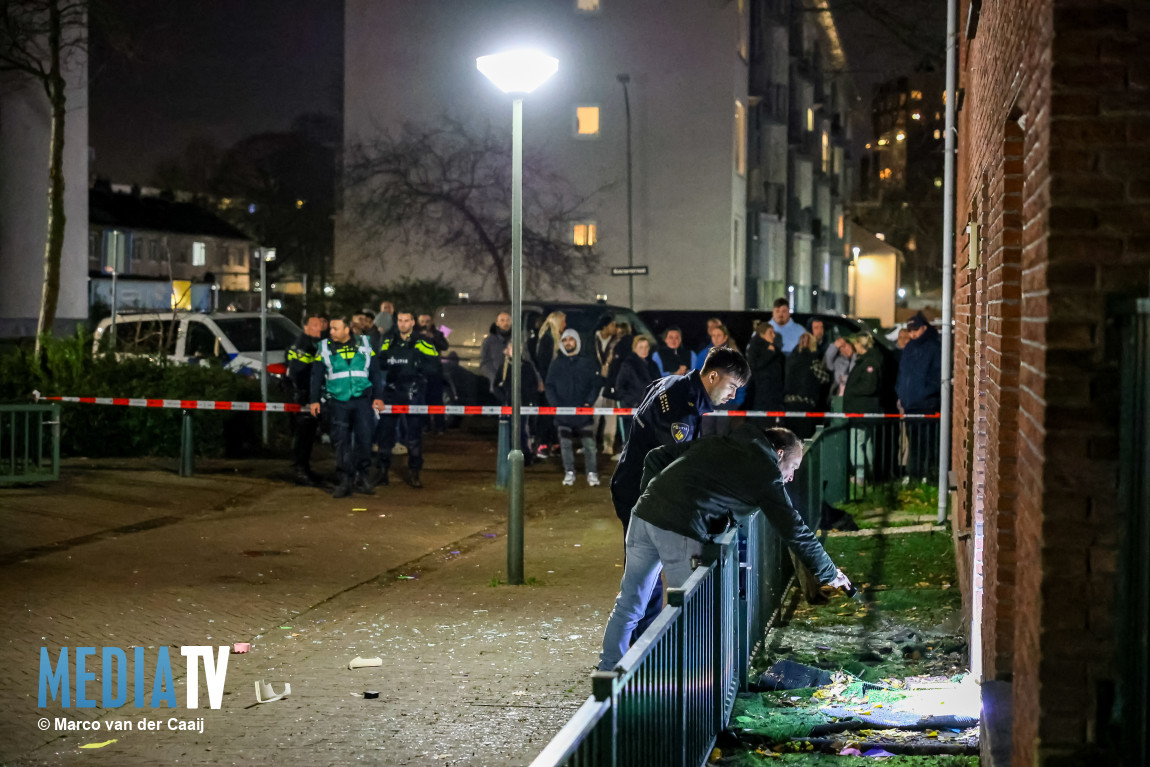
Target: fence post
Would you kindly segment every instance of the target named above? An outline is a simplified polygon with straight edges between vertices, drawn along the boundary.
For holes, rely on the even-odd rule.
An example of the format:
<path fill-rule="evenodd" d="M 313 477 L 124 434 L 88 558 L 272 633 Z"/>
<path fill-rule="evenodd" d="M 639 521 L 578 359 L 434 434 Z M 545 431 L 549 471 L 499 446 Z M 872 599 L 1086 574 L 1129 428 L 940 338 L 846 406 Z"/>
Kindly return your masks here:
<path fill-rule="evenodd" d="M 510 436 L 510 421 L 506 416 L 501 416 L 498 423 L 496 485 L 497 489 L 505 489 L 508 485 L 510 472 L 509 468 Z"/>
<path fill-rule="evenodd" d="M 607 737 L 601 738 L 595 746 L 594 764 L 606 767 L 616 767 L 618 759 L 617 741 L 618 737 L 618 708 L 616 698 L 618 676 L 616 672 L 594 671 L 592 675 L 592 695 L 598 701 L 610 700 L 610 709 L 605 718 L 609 720 Z"/>
<path fill-rule="evenodd" d="M 190 477 L 194 475 L 194 453 L 195 447 L 193 411 L 186 409 L 182 411 L 181 441 L 179 463 L 179 477 Z"/>
<path fill-rule="evenodd" d="M 675 641 L 673 657 L 674 667 L 671 671 L 675 684 L 673 722 L 673 740 L 671 752 L 674 756 L 674 764 L 687 767 L 687 739 L 686 670 L 687 660 L 686 649 L 688 630 L 688 614 L 685 597 L 687 593 L 681 588 L 672 588 L 667 590 L 667 605 L 681 609 L 677 620 L 673 622 L 672 630 Z"/>

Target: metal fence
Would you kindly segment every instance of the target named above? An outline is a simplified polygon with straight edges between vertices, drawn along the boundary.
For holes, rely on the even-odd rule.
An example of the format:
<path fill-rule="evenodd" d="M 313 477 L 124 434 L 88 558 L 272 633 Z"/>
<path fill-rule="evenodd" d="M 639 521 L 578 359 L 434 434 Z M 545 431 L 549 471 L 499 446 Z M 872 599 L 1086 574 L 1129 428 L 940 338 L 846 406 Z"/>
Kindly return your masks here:
<path fill-rule="evenodd" d="M 533 763 L 532 767 L 603 765 L 618 767 L 653 765 L 704 765 L 718 735 L 727 725 L 737 692 L 747 689 L 752 656 L 781 605 L 794 571 L 786 546 L 762 514 L 755 514 L 736 530 L 729 531 L 703 550 L 703 563 L 681 588 L 668 591 L 668 605 L 612 671 L 592 674 L 592 694 Z M 802 516 L 811 529 L 817 528 L 824 493 L 843 491 L 849 486 L 841 462 L 849 445 L 851 424 L 841 424 L 820 431 L 810 443 L 790 491 Z"/>
<path fill-rule="evenodd" d="M 736 658 L 740 648 L 736 627 L 739 620 L 739 549 L 737 531 L 731 530 L 703 549 L 703 563 L 680 589 L 669 589 L 668 605 L 611 672 L 596 672 L 592 677 L 592 695 L 533 763 L 533 767 L 553 765 L 656 765 L 664 767 L 704 764 L 718 735 L 729 719 L 740 684 Z"/>
<path fill-rule="evenodd" d="M 55 404 L 45 405 L 0 405 L 0 484 L 44 482 L 59 480 L 60 406 Z"/>

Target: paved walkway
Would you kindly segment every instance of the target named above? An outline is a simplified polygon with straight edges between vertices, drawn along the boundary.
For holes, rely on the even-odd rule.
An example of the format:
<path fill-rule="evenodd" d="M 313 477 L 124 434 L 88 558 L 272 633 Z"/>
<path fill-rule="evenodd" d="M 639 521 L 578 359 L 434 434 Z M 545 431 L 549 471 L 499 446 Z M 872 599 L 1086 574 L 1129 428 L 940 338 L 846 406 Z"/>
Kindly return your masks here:
<path fill-rule="evenodd" d="M 274 478 L 280 466 L 261 460 L 204 463 L 195 479 L 179 479 L 159 462 L 68 462 L 61 483 L 40 488 L 0 490 L 0 605 L 10 619 L 0 649 L 0 763 L 11 764 L 308 764 L 526 764 L 580 705 L 621 570 L 620 529 L 604 488 L 563 488 L 555 462 L 528 469 L 527 573 L 532 585 L 506 587 L 505 494 L 492 487 L 494 452 L 487 438 L 455 433 L 430 440 L 424 490 L 414 490 L 397 481 L 371 496 L 334 500 L 316 490 L 296 488 Z M 128 669 L 129 703 L 119 709 L 37 708 L 40 647 L 112 646 L 145 648 L 146 686 L 150 693 L 157 646 L 170 646 L 178 709 L 133 707 L 134 669 Z M 222 708 L 187 710 L 183 645 L 221 645 L 250 640 L 251 653 L 230 655 Z M 290 698 L 257 706 L 253 686 L 259 679 L 293 686 Z M 161 721 L 159 731 L 105 731 L 111 722 Z M 57 732 L 55 718 L 101 723 L 98 731 Z M 169 731 L 166 722 L 172 717 L 189 723 L 203 717 L 203 732 Z M 383 658 L 382 667 L 348 671 L 346 662 L 357 656 Z M 88 697 L 100 702 L 99 661 L 96 681 L 88 684 Z M 117 740 L 99 749 L 81 750 L 79 745 Z M 208 705 L 201 669 L 200 705 Z M 376 701 L 362 698 L 365 689 L 381 693 Z M 42 716 L 52 725 L 45 733 L 37 725 Z"/>

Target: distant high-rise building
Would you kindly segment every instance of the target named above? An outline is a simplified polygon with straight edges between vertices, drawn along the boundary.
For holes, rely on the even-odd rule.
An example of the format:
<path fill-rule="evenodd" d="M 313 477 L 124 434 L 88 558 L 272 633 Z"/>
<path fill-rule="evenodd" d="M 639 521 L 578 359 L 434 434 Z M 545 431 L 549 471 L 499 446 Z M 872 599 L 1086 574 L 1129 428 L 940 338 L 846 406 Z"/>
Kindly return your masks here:
<path fill-rule="evenodd" d="M 649 266 L 649 275 L 634 278 L 635 308 L 740 309 L 770 303 L 792 284 L 801 309 L 811 304 L 815 289 L 841 295 L 844 269 L 840 202 L 847 179 L 842 94 L 820 73 L 826 68 L 821 32 L 779 0 L 739 0 L 715 4 L 683 0 L 540 0 L 532 3 L 476 3 L 456 0 L 413 5 L 350 0 L 346 4 L 345 103 L 345 158 L 360 143 L 407 123 L 437 126 L 449 117 L 510 134 L 511 103 L 474 68 L 476 56 L 516 47 L 540 48 L 560 60 L 558 74 L 524 100 L 525 150 L 544 158 L 586 201 L 583 219 L 563 223 L 574 246 L 595 248 L 600 264 L 575 292 L 537 288 L 537 297 L 590 300 L 605 293 L 611 303 L 626 303 L 627 277 L 611 277 L 610 267 L 628 264 L 627 145 L 624 87 L 630 100 L 633 264 Z M 443 253 L 413 253 L 400 243 L 371 241 L 355 208 L 356 189 L 345 188 L 343 208 L 337 217 L 336 274 L 345 279 L 387 282 L 403 276 L 448 276 L 453 286 L 473 297 L 498 298 L 497 280 L 489 273 L 454 271 Z M 791 50 L 802 52 L 792 79 Z M 788 191 L 799 198 L 792 216 Z M 778 237 L 780 251 L 764 245 Z"/>

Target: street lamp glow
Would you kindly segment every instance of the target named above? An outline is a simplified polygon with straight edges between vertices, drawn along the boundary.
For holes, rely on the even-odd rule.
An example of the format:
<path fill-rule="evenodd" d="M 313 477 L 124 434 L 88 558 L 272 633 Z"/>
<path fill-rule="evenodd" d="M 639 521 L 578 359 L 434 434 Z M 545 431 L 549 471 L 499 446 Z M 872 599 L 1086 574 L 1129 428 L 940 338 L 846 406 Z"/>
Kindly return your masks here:
<path fill-rule="evenodd" d="M 505 93 L 520 94 L 527 94 L 532 92 L 558 71 L 558 60 L 537 51 L 527 50 L 519 50 L 479 57 L 476 61 L 478 70 Z"/>
<path fill-rule="evenodd" d="M 897 292 L 898 292 L 899 299 L 900 298 L 905 298 L 906 296 L 906 289 L 904 288 L 899 288 Z"/>

